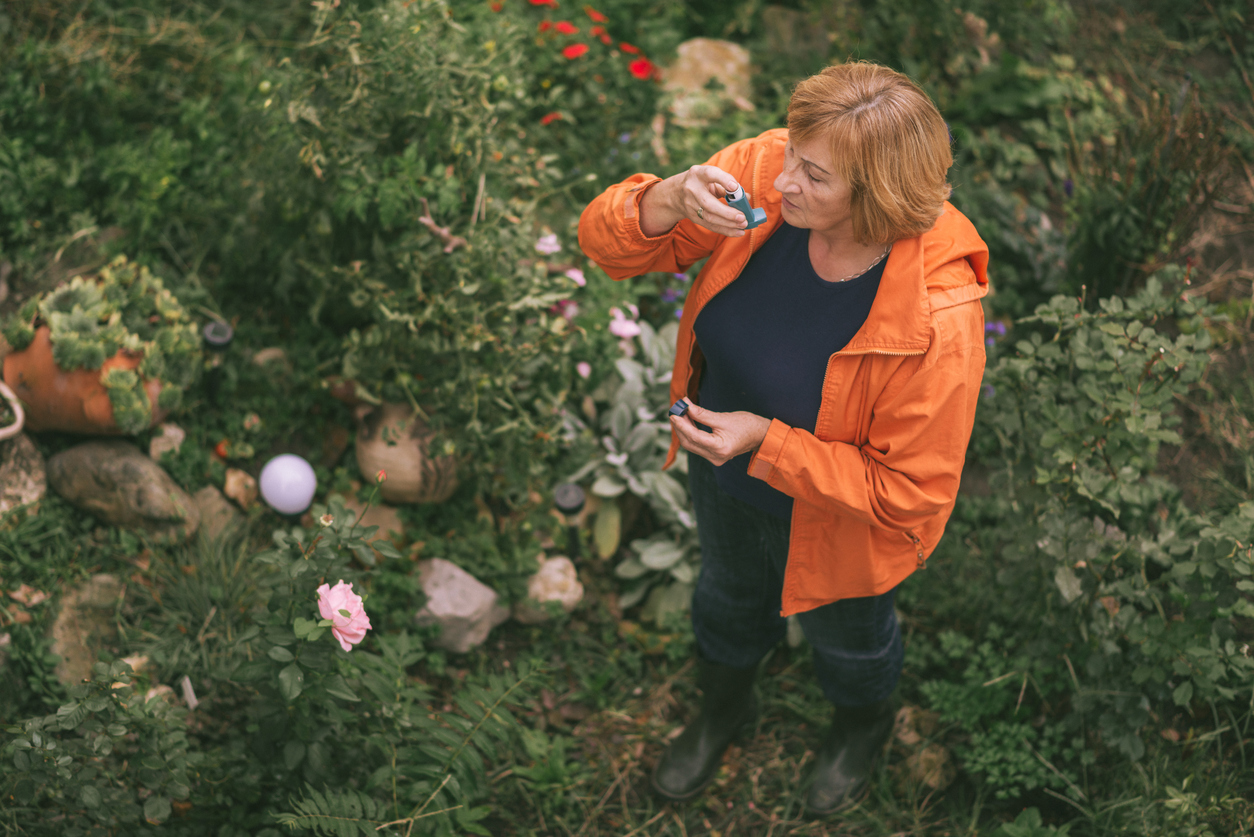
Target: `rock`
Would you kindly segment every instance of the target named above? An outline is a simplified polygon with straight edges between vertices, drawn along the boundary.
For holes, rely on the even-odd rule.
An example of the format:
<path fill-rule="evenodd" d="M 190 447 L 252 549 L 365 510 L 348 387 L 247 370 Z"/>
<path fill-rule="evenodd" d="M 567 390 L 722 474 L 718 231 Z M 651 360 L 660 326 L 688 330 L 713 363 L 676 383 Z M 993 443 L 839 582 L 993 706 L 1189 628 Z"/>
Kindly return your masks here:
<path fill-rule="evenodd" d="M 245 510 L 250 508 L 256 503 L 258 496 L 258 485 L 254 478 L 240 469 L 227 468 L 225 474 L 223 494 L 232 500 L 241 508 Z"/>
<path fill-rule="evenodd" d="M 528 581 L 528 597 L 513 607 L 513 618 L 525 624 L 537 624 L 548 620 L 551 615 L 546 603 L 557 602 L 565 612 L 570 614 L 583 598 L 584 588 L 578 579 L 576 570 L 570 559 L 564 556 L 557 556 L 547 560 L 541 555 L 537 557 L 539 568 Z"/>
<path fill-rule="evenodd" d="M 112 524 L 129 528 L 145 528 L 161 541 L 180 542 L 193 535 L 200 523 L 200 514 L 190 496 L 179 487 L 164 470 L 132 444 L 121 441 L 92 441 L 75 446 L 53 456 L 47 463 L 48 482 L 54 491 L 76 506 Z"/>
<path fill-rule="evenodd" d="M 52 652 L 62 658 L 56 669 L 56 676 L 65 684 L 74 684 L 91 678 L 93 665 L 101 648 L 116 636 L 116 627 L 113 616 L 118 599 L 123 593 L 123 585 L 117 577 L 109 574 L 98 574 L 61 598 L 58 615 L 51 629 Z"/>
<path fill-rule="evenodd" d="M 19 434 L 9 440 L 0 442 L 0 515 L 20 506 L 36 502 L 47 492 L 47 477 L 44 457 L 25 434 Z"/>
<path fill-rule="evenodd" d="M 186 437 L 186 432 L 176 424 L 167 422 L 157 426 L 158 433 L 153 436 L 149 444 L 149 455 L 155 462 L 159 462 L 164 454 L 168 452 L 178 453 Z"/>
<path fill-rule="evenodd" d="M 441 632 L 434 644 L 449 651 L 464 653 L 485 640 L 491 629 L 508 618 L 510 609 L 499 603 L 497 593 L 451 562 L 437 558 L 419 562 L 420 580 L 427 602 L 414 618 L 422 626 L 440 624 Z"/>
<path fill-rule="evenodd" d="M 213 540 L 230 530 L 242 525 L 244 519 L 242 514 L 232 505 L 216 487 L 210 485 L 202 488 L 192 496 L 192 500 L 199 512 L 201 521 L 200 531 L 206 539 Z"/>
<path fill-rule="evenodd" d="M 751 101 L 752 86 L 749 51 L 743 47 L 729 41 L 705 38 L 693 38 L 679 45 L 676 60 L 663 72 L 663 87 L 673 95 L 670 110 L 676 123 L 684 127 L 701 127 L 718 118 L 732 105 L 748 112 L 755 109 Z M 712 90 L 708 86 L 712 79 L 721 85 L 721 89 Z"/>

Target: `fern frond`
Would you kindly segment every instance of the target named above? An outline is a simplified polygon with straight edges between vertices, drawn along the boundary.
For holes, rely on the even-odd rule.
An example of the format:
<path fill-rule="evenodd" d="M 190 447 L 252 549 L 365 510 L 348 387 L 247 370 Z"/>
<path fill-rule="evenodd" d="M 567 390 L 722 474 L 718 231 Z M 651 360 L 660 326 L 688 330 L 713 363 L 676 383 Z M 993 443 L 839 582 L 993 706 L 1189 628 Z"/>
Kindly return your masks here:
<path fill-rule="evenodd" d="M 293 830 L 308 831 L 329 837 L 373 837 L 386 820 L 387 806 L 362 793 L 354 790 L 320 792 L 308 785 L 303 799 L 291 801 L 294 812 L 287 812 L 275 815 L 277 822 Z"/>

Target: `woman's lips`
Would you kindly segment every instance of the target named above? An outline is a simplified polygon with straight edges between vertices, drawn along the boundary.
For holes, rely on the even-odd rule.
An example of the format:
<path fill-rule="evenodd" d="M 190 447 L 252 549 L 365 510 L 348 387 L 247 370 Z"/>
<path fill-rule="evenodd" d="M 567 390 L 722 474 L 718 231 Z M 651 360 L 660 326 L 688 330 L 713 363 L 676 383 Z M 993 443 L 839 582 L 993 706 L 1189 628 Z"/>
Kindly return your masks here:
<path fill-rule="evenodd" d="M 786 198 L 781 196 L 783 206 L 789 209 L 796 209 L 796 206 Z"/>

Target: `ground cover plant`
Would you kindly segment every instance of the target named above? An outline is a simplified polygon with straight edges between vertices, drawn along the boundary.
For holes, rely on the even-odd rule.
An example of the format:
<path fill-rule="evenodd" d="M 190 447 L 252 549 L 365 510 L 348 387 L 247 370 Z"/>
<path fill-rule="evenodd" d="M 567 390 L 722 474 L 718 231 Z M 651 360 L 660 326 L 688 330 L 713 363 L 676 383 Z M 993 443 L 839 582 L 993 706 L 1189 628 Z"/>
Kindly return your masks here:
<path fill-rule="evenodd" d="M 321 489 L 306 517 L 285 519 L 256 505 L 224 534 L 173 546 L 93 518 L 51 492 L 36 505 L 0 515 L 0 826 L 6 834 L 761 834 L 1228 835 L 1253 831 L 1254 602 L 1249 283 L 1254 50 L 1243 5 L 1009 3 L 606 1 L 589 5 L 531 0 L 172 4 L 137 2 L 11 3 L 0 12 L 0 308 L 14 343 L 34 301 L 76 277 L 119 268 L 159 279 L 183 317 L 231 322 L 237 338 L 202 369 L 180 371 L 182 446 L 159 461 L 184 490 L 224 486 L 228 467 L 253 474 L 275 453 L 296 452 L 313 461 Z M 682 467 L 661 472 L 667 371 L 689 276 L 660 273 L 614 284 L 577 250 L 578 211 L 606 185 L 637 170 L 669 175 L 737 139 L 782 124 L 791 83 L 831 61 L 862 57 L 910 72 L 937 101 L 955 137 L 954 203 L 974 220 L 993 252 L 986 377 L 959 505 L 941 548 L 898 597 L 908 649 L 898 728 L 865 801 L 825 822 L 802 815 L 803 782 L 828 713 L 800 638 L 765 661 L 760 725 L 732 750 L 712 787 L 687 806 L 662 805 L 648 793 L 648 774 L 669 733 L 696 711 L 686 602 L 700 562 Z M 555 485 L 579 482 L 589 499 L 577 523 L 584 602 L 540 626 L 508 621 L 466 655 L 439 649 L 435 629 L 417 626 L 421 560 L 446 558 L 517 602 L 540 554 L 570 553 L 568 522 L 552 511 Z M 380 403 L 406 404 L 434 430 L 430 449 L 457 462 L 460 484 L 447 503 L 400 507 L 394 539 L 362 521 L 387 475 L 362 475 L 351 446 L 357 416 Z M 731 38 L 754 59 L 752 110 L 724 102 L 714 81 L 703 124 L 680 124 L 660 76 L 684 39 Z M 105 608 L 110 629 L 84 679 L 66 683 L 50 636 L 67 600 L 103 573 L 121 581 Z M 33 441 L 49 457 L 83 440 L 50 432 Z"/>

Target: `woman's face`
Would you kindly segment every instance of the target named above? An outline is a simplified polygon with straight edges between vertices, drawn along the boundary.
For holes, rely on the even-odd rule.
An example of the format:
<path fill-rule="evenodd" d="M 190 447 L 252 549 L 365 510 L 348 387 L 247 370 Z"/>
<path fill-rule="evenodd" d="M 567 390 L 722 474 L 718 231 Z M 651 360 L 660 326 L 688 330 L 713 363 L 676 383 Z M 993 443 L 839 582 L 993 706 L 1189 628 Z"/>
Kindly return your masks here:
<path fill-rule="evenodd" d="M 786 146 L 784 168 L 773 184 L 783 197 L 782 214 L 785 221 L 794 227 L 828 232 L 851 224 L 850 187 L 836 172 L 830 145 L 818 137 L 805 142 L 789 141 Z"/>

